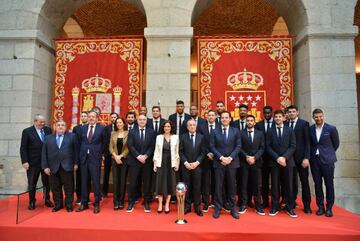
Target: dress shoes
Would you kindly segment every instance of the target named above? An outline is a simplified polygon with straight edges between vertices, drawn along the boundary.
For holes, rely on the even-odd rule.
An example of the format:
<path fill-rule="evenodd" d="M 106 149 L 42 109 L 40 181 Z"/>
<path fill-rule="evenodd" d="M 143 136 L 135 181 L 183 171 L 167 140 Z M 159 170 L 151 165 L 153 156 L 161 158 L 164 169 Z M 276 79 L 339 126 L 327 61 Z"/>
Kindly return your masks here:
<path fill-rule="evenodd" d="M 30 201 L 28 208 L 30 210 L 34 210 L 35 208 L 35 201 Z"/>
<path fill-rule="evenodd" d="M 310 207 L 304 207 L 304 213 L 307 214 L 312 214 L 312 211 Z"/>
<path fill-rule="evenodd" d="M 133 211 L 134 209 L 134 203 L 129 203 L 127 208 L 126 211 L 126 212 L 130 212 L 129 213 Z"/>
<path fill-rule="evenodd" d="M 57 206 L 59 207 L 54 207 L 52 210 L 52 212 L 57 212 L 63 208 L 62 206 Z"/>
<path fill-rule="evenodd" d="M 325 214 L 325 208 L 323 207 L 319 207 L 319 208 L 316 213 L 317 216 L 321 216 Z"/>
<path fill-rule="evenodd" d="M 66 207 L 67 212 L 73 212 L 73 210 L 72 206 L 67 206 L 69 207 Z"/>
<path fill-rule="evenodd" d="M 100 208 L 99 204 L 94 204 L 94 208 L 93 212 L 94 214 L 98 214 L 100 212 Z"/>
<path fill-rule="evenodd" d="M 195 212 L 197 216 L 203 216 L 203 212 L 199 209 L 196 209 Z"/>
<path fill-rule="evenodd" d="M 218 219 L 220 216 L 220 210 L 215 209 L 213 214 L 213 218 Z"/>
<path fill-rule="evenodd" d="M 50 207 L 54 207 L 54 204 L 48 199 L 46 200 L 45 201 L 45 206 Z"/>
<path fill-rule="evenodd" d="M 236 211 L 231 211 L 231 216 L 235 219 L 239 219 L 239 213 Z"/>
<path fill-rule="evenodd" d="M 325 216 L 328 217 L 333 217 L 333 213 L 331 209 L 327 209 L 325 213 Z"/>
<path fill-rule="evenodd" d="M 76 208 L 76 212 L 80 212 L 85 210 L 90 208 L 89 207 L 88 205 L 81 205 L 77 210 Z"/>
<path fill-rule="evenodd" d="M 184 214 L 190 213 L 191 211 L 191 207 L 185 207 L 184 212 Z"/>

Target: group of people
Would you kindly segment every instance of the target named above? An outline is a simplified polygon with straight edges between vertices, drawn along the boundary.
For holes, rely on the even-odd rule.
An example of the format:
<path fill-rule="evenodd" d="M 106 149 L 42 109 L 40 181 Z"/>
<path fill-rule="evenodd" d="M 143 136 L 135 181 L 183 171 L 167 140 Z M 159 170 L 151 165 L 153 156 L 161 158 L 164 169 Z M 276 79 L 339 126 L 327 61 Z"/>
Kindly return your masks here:
<path fill-rule="evenodd" d="M 73 199 L 75 190 L 79 207 L 75 211 L 80 212 L 89 208 L 89 195 L 92 182 L 94 195 L 94 213 L 100 213 L 100 199 L 107 197 L 109 186 L 109 179 L 112 168 L 114 194 L 113 198 L 114 210 L 124 209 L 126 192 L 128 204 L 125 211 L 132 212 L 137 202 L 143 197 L 144 212 L 151 212 L 150 203 L 156 198 L 158 202 L 157 213 L 170 213 L 170 203 L 176 197 L 175 189 L 177 182 L 182 181 L 188 186 L 185 201 L 185 214 L 194 210 L 198 216 L 203 216 L 203 212 L 208 212 L 210 207 L 214 207 L 213 218 L 219 218 L 222 210 L 229 212 L 233 218 L 239 219 L 239 214 L 244 214 L 248 208 L 253 208 L 258 215 L 265 215 L 264 208 L 270 207 L 269 216 L 275 216 L 282 209 L 291 217 L 297 217 L 295 211 L 299 177 L 301 185 L 303 206 L 305 214 L 311 214 L 311 195 L 308 177 L 310 168 L 315 184 L 316 203 L 318 207 L 317 215 L 333 216 L 332 207 L 334 203 L 334 171 L 339 138 L 336 127 L 324 122 L 324 112 L 320 109 L 315 109 L 312 114 L 315 123 L 311 127 L 307 121 L 299 118 L 299 109 L 292 105 L 283 110 L 272 110 L 272 106 L 265 106 L 263 110 L 263 120 L 257 123 L 255 116 L 248 114 L 248 106 L 240 105 L 240 118 L 233 121 L 222 100 L 216 103 L 216 110 L 207 111 L 206 120 L 198 116 L 198 107 L 190 106 L 190 115 L 184 112 L 184 102 L 180 100 L 176 104 L 176 113 L 169 116 L 168 120 L 162 118 L 160 106 L 152 106 L 152 118 L 147 118 L 147 107 L 141 107 L 138 117 L 134 111 L 128 112 L 124 118 L 115 113 L 110 114 L 111 124 L 104 126 L 98 123 L 98 113 L 93 110 L 81 113 L 81 124 L 73 128 L 72 132 L 67 131 L 66 123 L 62 120 L 56 122 L 54 135 L 46 125 L 43 115 L 35 115 L 34 125 L 23 131 L 20 150 L 22 165 L 27 171 L 29 191 L 29 209 L 35 209 L 35 194 L 37 181 L 41 173 L 44 189 L 45 205 L 53 208 L 53 213 L 65 207 L 68 212 L 73 211 Z M 103 184 L 102 189 L 100 184 L 102 161 L 104 165 Z M 323 181 L 326 187 L 326 202 L 324 202 Z M 51 189 L 55 206 L 50 200 Z M 64 202 L 62 189 L 66 195 Z"/>

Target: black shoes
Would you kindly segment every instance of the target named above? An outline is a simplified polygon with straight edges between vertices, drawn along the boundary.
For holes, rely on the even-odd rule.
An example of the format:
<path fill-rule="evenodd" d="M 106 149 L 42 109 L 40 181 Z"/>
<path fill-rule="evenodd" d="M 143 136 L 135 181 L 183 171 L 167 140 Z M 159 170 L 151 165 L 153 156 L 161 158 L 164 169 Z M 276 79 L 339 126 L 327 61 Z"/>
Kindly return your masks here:
<path fill-rule="evenodd" d="M 214 213 L 213 214 L 213 218 L 218 219 L 220 216 L 220 210 L 215 209 Z"/>
<path fill-rule="evenodd" d="M 328 217 L 333 217 L 333 213 L 331 209 L 327 209 L 325 213 L 325 216 Z"/>
<path fill-rule="evenodd" d="M 203 216 L 203 212 L 199 209 L 195 209 L 195 214 L 196 212 L 197 216 Z"/>
<path fill-rule="evenodd" d="M 304 207 L 304 213 L 307 214 L 312 214 L 312 211 L 310 207 Z"/>
<path fill-rule="evenodd" d="M 50 207 L 54 207 L 54 204 L 48 199 L 46 200 L 45 201 L 45 206 Z"/>
<path fill-rule="evenodd" d="M 144 202 L 144 212 L 148 213 L 152 211 L 151 210 L 148 202 Z"/>
<path fill-rule="evenodd" d="M 245 206 L 240 206 L 239 212 L 240 214 L 244 214 L 247 210 L 247 207 Z"/>
<path fill-rule="evenodd" d="M 289 216 L 293 218 L 297 218 L 298 217 L 296 213 L 295 213 L 293 209 L 287 209 L 286 211 Z"/>
<path fill-rule="evenodd" d="M 94 214 L 98 214 L 100 211 L 100 209 L 99 204 L 94 204 L 94 208 L 93 212 Z"/>
<path fill-rule="evenodd" d="M 76 212 L 81 212 L 87 209 L 89 209 L 89 206 L 87 205 L 81 205 L 77 210 L 76 208 Z"/>
<path fill-rule="evenodd" d="M 134 209 L 134 203 L 129 203 L 127 208 L 126 211 L 127 212 L 131 213 Z"/>
<path fill-rule="evenodd" d="M 203 210 L 202 208 L 203 212 L 208 212 L 209 208 L 209 205 L 207 204 L 203 204 Z"/>
<path fill-rule="evenodd" d="M 231 211 L 231 216 L 235 219 L 239 219 L 239 213 L 235 211 Z"/>
<path fill-rule="evenodd" d="M 319 208 L 316 213 L 317 216 L 321 216 L 325 214 L 325 208 L 323 207 L 319 207 Z"/>
<path fill-rule="evenodd" d="M 67 212 L 73 212 L 73 210 L 72 206 L 67 206 L 66 208 Z"/>
<path fill-rule="evenodd" d="M 278 213 L 279 212 L 278 209 L 273 207 L 269 213 L 270 216 L 276 216 Z"/>
<path fill-rule="evenodd" d="M 57 206 L 59 207 L 54 207 L 52 210 L 52 212 L 57 212 L 63 208 L 62 206 Z"/>
<path fill-rule="evenodd" d="M 262 216 L 265 216 L 265 214 L 264 210 L 260 207 L 256 207 L 255 210 L 256 213 Z"/>
<path fill-rule="evenodd" d="M 28 208 L 30 210 L 34 210 L 35 208 L 35 201 L 30 201 Z"/>
<path fill-rule="evenodd" d="M 184 212 L 184 214 L 190 213 L 191 211 L 191 207 L 185 207 Z"/>
<path fill-rule="evenodd" d="M 123 210 L 124 208 L 124 202 L 122 201 L 118 203 L 120 204 L 118 206 L 119 210 Z"/>

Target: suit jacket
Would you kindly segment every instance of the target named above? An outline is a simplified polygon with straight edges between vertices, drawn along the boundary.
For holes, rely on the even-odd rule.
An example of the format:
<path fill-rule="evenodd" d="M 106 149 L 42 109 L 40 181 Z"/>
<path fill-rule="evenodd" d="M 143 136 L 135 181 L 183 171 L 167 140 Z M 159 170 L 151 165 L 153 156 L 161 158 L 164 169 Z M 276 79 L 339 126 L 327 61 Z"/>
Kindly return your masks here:
<path fill-rule="evenodd" d="M 191 141 L 189 133 L 186 133 L 180 136 L 180 143 L 179 152 L 181 164 L 184 165 L 185 162 L 192 163 L 197 161 L 201 164 L 204 158 L 205 158 L 205 154 L 206 150 L 205 149 L 205 144 L 204 137 L 201 133 L 196 133 L 195 138 L 195 147 L 193 147 L 193 143 Z"/>
<path fill-rule="evenodd" d="M 154 134 L 158 135 L 160 134 L 160 130 L 161 126 L 166 120 L 162 118 L 160 118 L 160 120 L 158 124 L 158 132 Z M 153 119 L 149 119 L 147 122 L 147 127 L 152 129 L 153 131 L 154 129 L 154 124 Z"/>
<path fill-rule="evenodd" d="M 61 165 L 64 170 L 69 172 L 74 170 L 74 164 L 78 164 L 77 139 L 76 135 L 73 133 L 65 133 L 60 148 L 58 146 L 56 140 L 56 134 L 46 136 L 43 144 L 42 153 L 42 161 L 41 165 L 42 169 L 50 168 L 51 173 L 57 173 Z"/>
<path fill-rule="evenodd" d="M 213 167 L 216 168 L 225 168 L 221 163 L 220 158 L 221 156 L 228 157 L 232 157 L 232 162 L 227 166 L 230 168 L 238 168 L 240 165 L 239 158 L 239 154 L 241 147 L 241 142 L 240 133 L 238 129 L 229 126 L 227 142 L 225 144 L 221 126 L 218 126 L 213 132 L 210 138 L 210 151 L 214 154 L 214 158 Z"/>
<path fill-rule="evenodd" d="M 179 153 L 179 136 L 177 135 L 172 135 L 170 140 L 171 158 L 171 167 L 178 167 L 179 165 L 180 160 Z M 160 134 L 156 136 L 155 149 L 153 159 L 156 163 L 156 167 L 161 167 L 162 159 L 163 147 L 164 139 L 164 135 Z"/>
<path fill-rule="evenodd" d="M 260 168 L 261 168 L 262 164 L 262 156 L 265 150 L 265 139 L 264 134 L 260 131 L 254 128 L 253 139 L 252 143 L 248 137 L 248 133 L 247 129 L 244 130 L 240 132 L 241 137 L 241 141 L 242 147 L 240 151 L 240 165 L 243 166 L 249 166 L 249 165 L 246 160 L 246 156 L 254 156 L 256 161 L 255 160 L 255 165 Z"/>
<path fill-rule="evenodd" d="M 113 125 L 115 124 L 110 123 L 112 124 L 110 124 L 106 126 L 105 127 L 105 131 L 107 143 L 106 142 L 105 153 L 107 155 L 111 155 L 111 153 L 109 151 L 110 140 L 112 131 L 113 131 Z"/>
<path fill-rule="evenodd" d="M 128 145 L 129 153 L 128 157 L 127 162 L 130 166 L 142 166 L 143 164 L 138 161 L 137 158 L 139 155 L 143 155 L 147 154 L 148 158 L 146 162 L 152 161 L 152 157 L 154 152 L 155 144 L 155 137 L 156 137 L 155 133 L 152 129 L 148 128 L 145 128 L 145 139 L 143 144 L 140 139 L 140 134 L 139 127 L 137 126 L 131 130 L 128 135 Z"/>
<path fill-rule="evenodd" d="M 123 142 L 122 150 L 118 150 L 117 147 L 118 131 L 113 131 L 111 134 L 109 146 L 109 153 L 111 154 L 115 153 L 115 155 L 122 155 L 124 159 L 125 158 L 126 158 L 129 152 L 128 147 L 128 143 L 127 145 L 128 139 L 128 131 L 124 131 L 124 135 Z"/>
<path fill-rule="evenodd" d="M 210 146 L 210 138 L 211 136 L 209 130 L 209 125 L 208 121 L 204 121 L 206 122 L 200 127 L 199 133 L 201 133 L 204 137 L 205 152 L 206 156 L 210 151 L 211 153 Z M 213 128 L 215 129 L 219 127 L 220 125 L 215 122 Z"/>
<path fill-rule="evenodd" d="M 29 165 L 41 165 L 41 159 L 43 142 L 41 140 L 34 126 L 32 126 L 23 130 L 21 139 L 20 152 L 21 160 L 22 164 L 27 163 L 29 163 Z M 45 126 L 44 129 L 43 127 L 45 136 L 46 136 L 51 134 L 51 130 L 50 128 Z"/>
<path fill-rule="evenodd" d="M 91 144 L 88 140 L 87 134 L 89 127 L 90 129 L 89 124 L 88 124 L 81 126 L 81 131 L 79 143 L 80 143 L 80 153 L 79 160 L 81 164 L 85 164 L 86 161 L 93 164 L 101 165 L 102 158 L 102 154 L 104 153 L 107 143 L 107 136 L 105 130 L 105 126 L 101 125 L 102 124 L 97 123 L 95 129 L 92 139 Z"/>
<path fill-rule="evenodd" d="M 240 131 L 243 131 L 240 129 L 240 125 L 241 119 L 239 119 L 237 120 L 232 122 L 231 125 L 232 127 L 236 128 Z M 245 129 L 247 128 L 246 123 L 246 118 L 244 121 L 244 125 Z"/>
<path fill-rule="evenodd" d="M 320 160 L 321 160 L 323 164 L 330 164 L 334 165 L 334 164 L 337 160 L 336 154 L 336 150 L 338 149 L 340 143 L 339 138 L 338 132 L 335 126 L 329 125 L 331 124 L 324 123 L 324 124 L 321 135 L 319 141 L 317 141 L 316 134 L 316 126 L 314 123 L 310 128 L 311 151 L 311 160 L 309 161 L 314 161 L 314 160 L 316 153 L 317 148 L 319 151 Z"/>
<path fill-rule="evenodd" d="M 271 128 L 271 130 L 267 132 L 266 141 L 266 150 L 271 160 L 269 164 L 271 166 L 273 166 L 277 164 L 277 159 L 282 156 L 286 158 L 286 162 L 288 167 L 294 167 L 295 165 L 294 159 L 293 156 L 296 149 L 296 139 L 294 131 L 289 127 L 284 125 L 283 127 L 282 140 L 280 144 L 279 141 L 277 133 L 277 128 Z"/>
<path fill-rule="evenodd" d="M 310 159 L 310 138 L 309 123 L 306 121 L 302 119 L 298 118 L 298 119 L 294 128 L 295 135 L 296 139 L 296 149 L 294 155 L 294 159 L 296 164 L 301 164 L 304 159 Z M 290 123 L 288 120 L 285 124 L 285 125 L 290 127 Z"/>
<path fill-rule="evenodd" d="M 189 114 L 185 113 L 183 113 L 183 122 L 179 129 L 179 135 L 181 135 L 187 132 L 187 127 L 186 125 L 188 120 L 191 118 Z M 170 115 L 168 119 L 169 120 L 171 121 L 173 125 L 175 130 L 177 130 L 177 113 L 173 113 L 175 114 Z"/>
<path fill-rule="evenodd" d="M 265 120 L 263 120 L 261 121 L 256 123 L 255 128 L 256 129 L 257 129 L 263 132 L 264 136 L 266 136 L 265 128 L 265 124 L 266 124 Z M 276 127 L 276 124 L 274 120 L 273 119 L 271 127 L 272 129 Z"/>

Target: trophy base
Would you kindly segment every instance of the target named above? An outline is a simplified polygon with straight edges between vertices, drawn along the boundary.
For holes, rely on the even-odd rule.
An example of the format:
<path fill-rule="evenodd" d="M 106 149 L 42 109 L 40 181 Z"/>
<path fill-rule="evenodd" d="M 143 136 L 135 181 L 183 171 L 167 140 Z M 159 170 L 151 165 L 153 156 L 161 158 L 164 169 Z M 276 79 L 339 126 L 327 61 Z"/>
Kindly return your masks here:
<path fill-rule="evenodd" d="M 188 222 L 184 219 L 185 220 L 178 219 L 180 220 L 176 220 L 175 223 L 178 224 L 185 224 Z"/>

